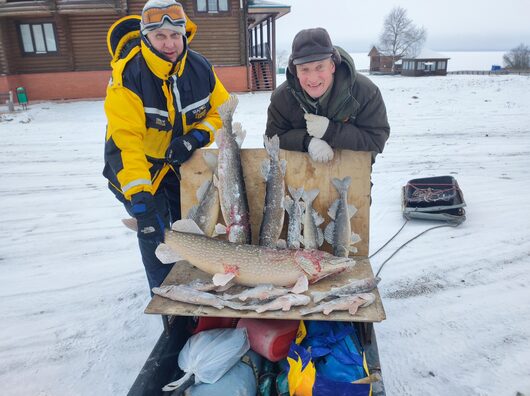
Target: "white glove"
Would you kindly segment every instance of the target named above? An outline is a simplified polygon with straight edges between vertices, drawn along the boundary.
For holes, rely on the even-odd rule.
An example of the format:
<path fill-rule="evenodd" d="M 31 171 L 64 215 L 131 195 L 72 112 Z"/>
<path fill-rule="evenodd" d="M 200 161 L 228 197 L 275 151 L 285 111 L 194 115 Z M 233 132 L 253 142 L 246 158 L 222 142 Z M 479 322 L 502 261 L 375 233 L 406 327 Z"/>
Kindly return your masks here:
<path fill-rule="evenodd" d="M 316 162 L 320 162 L 324 163 L 329 161 L 333 159 L 334 154 L 333 150 L 329 144 L 323 140 L 316 138 L 312 138 L 309 144 L 308 148 L 308 152 L 312 160 Z"/>
<path fill-rule="evenodd" d="M 304 113 L 304 117 L 306 121 L 306 125 L 308 134 L 319 139 L 323 137 L 329 125 L 329 119 L 325 117 L 308 113 Z"/>

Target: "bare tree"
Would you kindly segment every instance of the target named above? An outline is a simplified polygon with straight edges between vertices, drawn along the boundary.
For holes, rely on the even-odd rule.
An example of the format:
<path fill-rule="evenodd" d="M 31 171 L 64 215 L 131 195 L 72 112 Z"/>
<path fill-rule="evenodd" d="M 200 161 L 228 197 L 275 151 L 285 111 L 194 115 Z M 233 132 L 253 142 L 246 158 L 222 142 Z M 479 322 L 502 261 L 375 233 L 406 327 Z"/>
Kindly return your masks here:
<path fill-rule="evenodd" d="M 530 48 L 524 44 L 520 44 L 518 47 L 511 49 L 508 53 L 503 56 L 503 60 L 506 68 L 516 70 L 526 70 L 530 69 Z"/>
<path fill-rule="evenodd" d="M 417 27 L 413 24 L 412 20 L 408 18 L 406 9 L 398 6 L 393 8 L 384 20 L 383 29 L 379 39 L 379 51 L 384 54 L 392 57 L 392 70 L 394 71 L 396 61 L 405 56 L 413 56 L 419 53 L 426 39 L 426 31 L 424 27 Z"/>

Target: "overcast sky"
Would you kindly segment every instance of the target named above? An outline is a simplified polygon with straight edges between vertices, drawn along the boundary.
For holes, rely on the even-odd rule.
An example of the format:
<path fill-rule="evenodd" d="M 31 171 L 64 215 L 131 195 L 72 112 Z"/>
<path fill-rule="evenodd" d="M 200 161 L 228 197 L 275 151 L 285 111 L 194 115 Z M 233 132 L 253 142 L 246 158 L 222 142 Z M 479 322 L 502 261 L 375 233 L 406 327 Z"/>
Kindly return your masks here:
<path fill-rule="evenodd" d="M 385 17 L 393 7 L 400 6 L 406 9 L 409 17 L 418 26 L 424 26 L 427 31 L 427 41 L 425 47 L 437 51 L 462 50 L 508 50 L 522 43 L 530 46 L 530 0 L 487 0 L 483 1 L 459 0 L 443 0 L 438 2 L 415 0 L 366 0 L 361 2 L 356 0 L 276 0 L 276 2 L 291 5 L 291 12 L 277 20 L 277 38 L 278 50 L 287 49 L 290 53 L 290 48 L 293 37 L 301 29 L 320 26 L 326 28 L 335 44 L 339 45 L 352 52 L 368 51 L 373 43 L 377 42 Z"/>

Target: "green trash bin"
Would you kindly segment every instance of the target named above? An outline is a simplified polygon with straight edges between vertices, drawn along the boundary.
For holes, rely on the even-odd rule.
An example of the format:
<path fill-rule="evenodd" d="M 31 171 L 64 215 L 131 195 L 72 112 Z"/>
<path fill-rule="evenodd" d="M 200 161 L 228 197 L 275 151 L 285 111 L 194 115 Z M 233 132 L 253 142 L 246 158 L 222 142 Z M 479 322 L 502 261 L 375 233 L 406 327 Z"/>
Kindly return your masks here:
<path fill-rule="evenodd" d="M 18 103 L 25 109 L 27 107 L 28 101 L 27 95 L 26 91 L 24 87 L 18 87 L 16 90 Z"/>

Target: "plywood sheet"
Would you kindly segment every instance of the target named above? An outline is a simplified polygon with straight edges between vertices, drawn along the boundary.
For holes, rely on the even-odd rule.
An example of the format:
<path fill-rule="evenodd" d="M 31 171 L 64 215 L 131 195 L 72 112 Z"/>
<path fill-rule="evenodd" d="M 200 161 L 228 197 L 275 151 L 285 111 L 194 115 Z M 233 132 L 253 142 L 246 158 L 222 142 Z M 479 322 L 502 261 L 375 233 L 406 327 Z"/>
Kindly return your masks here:
<path fill-rule="evenodd" d="M 292 151 L 280 150 L 280 157 L 288 162 L 285 177 L 286 186 L 297 188 L 303 187 L 307 190 L 318 188 L 320 192 L 314 203 L 315 208 L 325 220 L 322 230 L 330 220 L 327 212 L 332 203 L 338 198 L 338 193 L 330 181 L 334 178 L 343 178 L 350 175 L 352 182 L 348 194 L 348 202 L 356 207 L 357 211 L 351 220 L 352 231 L 360 235 L 361 241 L 355 245 L 358 249 L 357 256 L 367 256 L 369 248 L 369 222 L 371 154 L 367 152 L 356 152 L 348 150 L 335 150 L 335 155 L 333 160 L 325 164 L 312 162 L 306 153 Z M 253 244 L 258 242 L 265 196 L 265 181 L 261 174 L 261 164 L 264 159 L 268 158 L 265 149 L 242 149 L 241 154 L 243 170 L 250 210 L 252 237 Z M 212 177 L 202 157 L 202 149 L 195 152 L 194 156 L 181 167 L 181 205 L 183 218 L 191 207 L 197 203 L 196 192 L 204 181 Z M 331 253 L 331 246 L 325 241 L 322 249 Z M 284 236 L 287 228 L 287 215 L 285 219 Z M 216 153 L 218 149 L 208 149 Z M 223 222 L 220 214 L 219 222 Z"/>
<path fill-rule="evenodd" d="M 155 295 L 145 310 L 146 314 L 157 314 L 187 316 L 237 317 L 279 319 L 297 319 L 343 321 L 368 322 L 380 322 L 386 318 L 384 310 L 378 290 L 375 288 L 376 301 L 370 306 L 361 309 L 353 316 L 346 311 L 342 312 L 333 312 L 327 316 L 319 313 L 301 316 L 299 312 L 300 307 L 293 307 L 289 312 L 275 311 L 260 313 L 253 311 L 241 311 L 225 308 L 221 310 L 211 307 L 195 305 L 173 301 L 166 298 Z M 355 279 L 362 279 L 373 275 L 372 269 L 369 260 L 365 258 L 356 258 L 357 264 L 351 269 L 342 273 L 324 279 L 315 284 L 311 285 L 309 291 L 305 293 L 309 295 L 311 291 L 323 291 L 328 290 L 332 287 L 338 287 L 346 284 Z M 204 272 L 197 269 L 184 261 L 176 263 L 162 285 L 179 284 L 186 284 L 195 279 L 211 280 L 211 276 Z M 307 307 L 315 306 L 311 302 Z"/>

